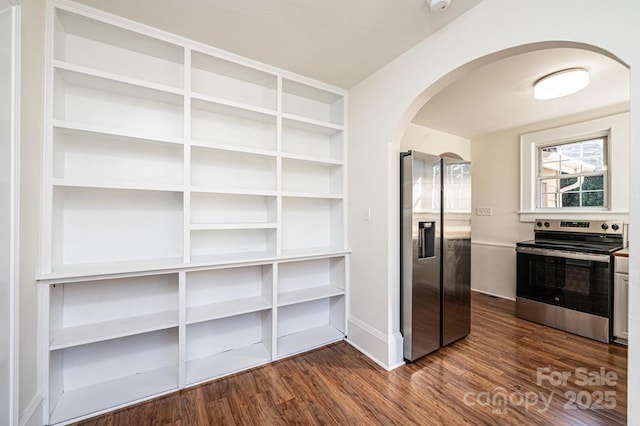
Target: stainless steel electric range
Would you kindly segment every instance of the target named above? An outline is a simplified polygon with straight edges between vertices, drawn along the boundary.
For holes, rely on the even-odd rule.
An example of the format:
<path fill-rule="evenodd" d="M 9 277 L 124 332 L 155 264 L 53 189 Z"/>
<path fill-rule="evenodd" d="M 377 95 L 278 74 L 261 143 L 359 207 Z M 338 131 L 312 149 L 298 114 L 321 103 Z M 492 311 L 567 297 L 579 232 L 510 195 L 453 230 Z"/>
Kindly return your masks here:
<path fill-rule="evenodd" d="M 543 324 L 606 343 L 610 342 L 612 337 L 613 276 L 614 270 L 613 253 L 624 247 L 624 228 L 622 222 L 605 221 L 538 220 L 534 224 L 535 239 L 517 243 L 517 284 L 516 313 L 518 317 Z"/>

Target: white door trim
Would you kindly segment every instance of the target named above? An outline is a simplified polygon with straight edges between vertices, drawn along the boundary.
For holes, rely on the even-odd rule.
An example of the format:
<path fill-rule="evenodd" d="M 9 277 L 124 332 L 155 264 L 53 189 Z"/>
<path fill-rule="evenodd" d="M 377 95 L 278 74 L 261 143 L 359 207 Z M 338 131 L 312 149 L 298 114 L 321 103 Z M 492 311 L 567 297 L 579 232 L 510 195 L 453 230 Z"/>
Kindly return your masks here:
<path fill-rule="evenodd" d="M 0 0 L 0 13 L 11 13 L 11 27 L 11 90 L 9 102 L 12 106 L 10 110 L 10 172 L 10 233 L 9 240 L 10 248 L 9 289 L 9 409 L 8 417 L 9 425 L 13 426 L 18 425 L 19 402 L 18 398 L 19 392 L 18 367 L 19 353 L 19 318 L 18 314 L 19 280 L 19 167 L 20 157 L 19 153 L 20 99 L 20 28 L 21 13 L 19 0 Z"/>

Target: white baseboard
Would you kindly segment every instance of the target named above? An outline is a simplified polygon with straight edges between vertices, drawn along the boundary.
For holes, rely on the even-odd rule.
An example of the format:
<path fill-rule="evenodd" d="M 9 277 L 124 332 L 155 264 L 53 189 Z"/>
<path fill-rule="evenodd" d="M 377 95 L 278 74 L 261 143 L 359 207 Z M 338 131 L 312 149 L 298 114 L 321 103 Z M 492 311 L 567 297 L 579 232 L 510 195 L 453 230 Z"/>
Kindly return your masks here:
<path fill-rule="evenodd" d="M 515 301 L 515 298 L 504 296 L 505 295 L 496 294 L 489 292 L 472 288 L 471 290 L 474 292 L 479 293 L 498 298 L 513 301 Z"/>
<path fill-rule="evenodd" d="M 403 339 L 400 333 L 388 336 L 376 329 L 354 317 L 348 318 L 348 325 L 347 342 L 355 348 L 387 371 L 394 369 L 404 364 L 402 355 Z"/>
<path fill-rule="evenodd" d="M 43 423 L 43 405 L 44 399 L 42 394 L 38 393 L 34 397 L 21 414 L 20 413 L 19 424 L 21 426 L 41 426 Z"/>

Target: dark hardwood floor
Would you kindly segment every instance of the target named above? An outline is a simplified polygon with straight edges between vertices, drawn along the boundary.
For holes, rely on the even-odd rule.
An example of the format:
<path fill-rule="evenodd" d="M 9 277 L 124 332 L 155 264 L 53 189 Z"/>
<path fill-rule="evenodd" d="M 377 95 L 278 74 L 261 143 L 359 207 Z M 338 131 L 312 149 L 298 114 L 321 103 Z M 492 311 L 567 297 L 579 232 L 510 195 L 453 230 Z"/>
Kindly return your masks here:
<path fill-rule="evenodd" d="M 177 393 L 84 421 L 82 425 L 247 425 L 327 424 L 343 425 L 372 424 L 390 425 L 473 424 L 496 424 L 610 425 L 626 423 L 627 348 L 616 344 L 607 345 L 515 318 L 513 302 L 473 293 L 472 302 L 472 331 L 469 337 L 415 362 L 387 372 L 344 342 L 181 391 Z"/>

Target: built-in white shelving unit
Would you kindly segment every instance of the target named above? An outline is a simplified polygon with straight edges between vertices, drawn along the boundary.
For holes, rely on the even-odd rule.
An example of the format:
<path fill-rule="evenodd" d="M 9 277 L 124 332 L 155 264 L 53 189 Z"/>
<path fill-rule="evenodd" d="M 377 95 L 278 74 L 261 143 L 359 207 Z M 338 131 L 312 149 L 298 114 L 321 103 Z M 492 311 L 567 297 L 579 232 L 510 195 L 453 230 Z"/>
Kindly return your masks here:
<path fill-rule="evenodd" d="M 43 341 L 48 376 L 45 424 L 64 424 L 341 340 L 346 336 L 348 257 L 346 222 L 346 92 L 66 0 L 49 0 L 47 104 L 45 130 L 41 274 Z"/>

